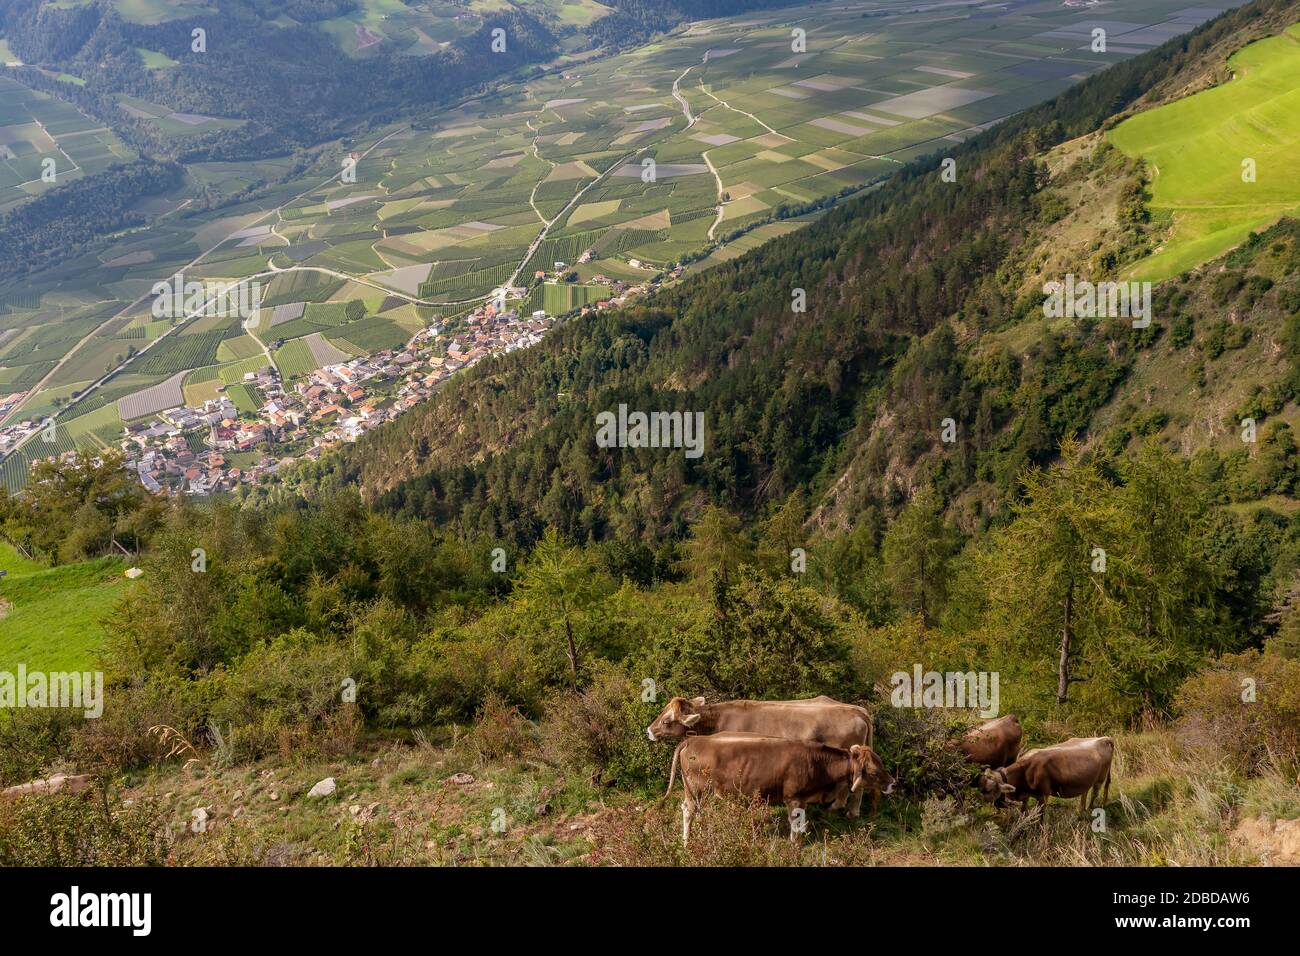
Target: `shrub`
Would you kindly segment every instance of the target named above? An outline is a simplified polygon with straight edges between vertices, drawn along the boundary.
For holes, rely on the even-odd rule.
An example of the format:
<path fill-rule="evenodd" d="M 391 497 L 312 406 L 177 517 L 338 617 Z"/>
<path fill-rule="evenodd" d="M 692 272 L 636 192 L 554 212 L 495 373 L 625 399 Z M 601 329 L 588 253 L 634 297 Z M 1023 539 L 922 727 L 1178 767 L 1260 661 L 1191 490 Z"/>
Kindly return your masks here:
<path fill-rule="evenodd" d="M 772 580 L 753 568 L 745 567 L 728 583 L 715 576 L 712 581 L 710 614 L 686 627 L 658 635 L 631 671 L 654 677 L 665 692 L 728 698 L 791 699 L 822 694 L 851 696 L 854 683 L 846 632 L 846 622 L 822 595 L 791 580 Z"/>
<path fill-rule="evenodd" d="M 355 708 L 342 699 L 344 681 L 352 676 L 347 647 L 298 629 L 272 641 L 253 648 L 231 672 L 219 672 L 211 678 L 222 690 L 212 709 L 212 719 L 220 727 L 229 728 L 228 739 L 237 760 L 255 759 L 275 750 L 285 757 L 301 754 L 346 752 L 352 745 L 361 722 Z M 364 684 L 355 686 L 358 700 L 366 693 Z"/>
<path fill-rule="evenodd" d="M 560 766 L 588 773 L 594 781 L 609 785 L 666 784 L 673 748 L 667 744 L 649 741 L 645 729 L 657 715 L 663 703 L 642 702 L 642 687 L 612 665 L 602 664 L 597 667 L 592 685 L 580 691 L 557 695 L 548 702 L 541 728 L 544 752 L 548 760 Z"/>
<path fill-rule="evenodd" d="M 462 745 L 480 766 L 488 761 L 509 757 L 520 757 L 532 752 L 536 746 L 536 727 L 522 715 L 517 706 L 508 703 L 494 691 L 489 693 L 480 707 L 475 722 L 462 740 Z"/>
<path fill-rule="evenodd" d="M 886 702 L 875 709 L 875 748 L 887 770 L 897 779 L 896 792 L 906 796 L 920 798 L 932 796 L 961 794 L 974 780 L 979 769 L 967 762 L 957 744 L 967 727 L 967 720 L 935 710 L 896 708 Z"/>
<path fill-rule="evenodd" d="M 80 795 L 31 796 L 11 802 L 0 803 L 0 866 L 156 866 L 165 863 L 166 855 L 160 831 L 161 811 L 146 802 L 112 809 L 103 791 Z"/>
<path fill-rule="evenodd" d="M 85 719 L 78 711 L 22 708 L 9 710 L 0 721 L 0 787 L 16 785 L 40 776 L 45 770 L 65 754 L 74 727 Z"/>
<path fill-rule="evenodd" d="M 1183 683 L 1175 700 L 1181 715 L 1178 725 L 1179 739 L 1185 746 L 1218 755 L 1243 772 L 1254 775 L 1275 768 L 1287 768 L 1291 776 L 1300 760 L 1300 661 L 1254 650 L 1227 656 Z"/>
<path fill-rule="evenodd" d="M 193 681 L 178 677 L 157 675 L 138 684 L 110 686 L 106 688 L 104 713 L 99 719 L 82 721 L 74 731 L 71 753 L 74 764 L 81 769 L 94 769 L 110 772 L 151 764 L 164 758 L 167 749 L 148 728 L 161 725 L 176 728 L 187 740 L 201 739 L 215 685 L 210 681 Z"/>

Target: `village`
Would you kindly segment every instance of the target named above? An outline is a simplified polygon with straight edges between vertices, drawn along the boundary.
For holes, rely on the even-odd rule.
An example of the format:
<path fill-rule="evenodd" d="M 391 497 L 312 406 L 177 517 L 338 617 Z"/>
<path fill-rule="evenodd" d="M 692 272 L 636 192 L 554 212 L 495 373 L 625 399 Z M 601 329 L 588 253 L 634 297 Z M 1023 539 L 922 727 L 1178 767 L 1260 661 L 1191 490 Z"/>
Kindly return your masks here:
<path fill-rule="evenodd" d="M 263 400 L 255 413 L 241 412 L 229 395 L 222 394 L 195 407 L 182 406 L 127 424 L 121 445 L 127 466 L 151 493 L 201 496 L 238 490 L 301 460 L 316 461 L 335 444 L 350 442 L 426 400 L 450 376 L 487 358 L 536 344 L 554 320 L 539 312 L 525 319 L 512 309 L 498 313 L 490 303 L 469 314 L 460 330 L 451 333 L 433 325 L 417 333 L 406 346 L 319 368 L 288 385 L 271 365 L 245 374 L 242 384 Z"/>
<path fill-rule="evenodd" d="M 527 288 L 502 288 L 486 302 L 445 328 L 436 322 L 416 333 L 403 348 L 386 350 L 318 368 L 287 384 L 272 364 L 244 374 L 241 382 L 218 386 L 216 396 L 195 405 L 182 405 L 125 423 L 120 443 L 125 465 L 151 493 L 172 496 L 235 493 L 301 461 L 317 461 L 333 446 L 353 441 L 429 398 L 448 377 L 483 360 L 536 344 L 557 319 L 539 308 L 526 316 L 505 304 L 508 299 L 527 297 Z M 660 276 L 633 285 L 599 276 L 597 282 L 609 286 L 611 295 L 575 311 L 581 314 L 618 307 L 659 286 Z M 46 430 L 53 440 L 53 419 L 20 419 L 0 431 L 0 459 Z M 0 413 L 22 400 L 23 392 L 0 397 Z M 55 458 L 71 462 L 77 451 L 66 451 Z M 238 403 L 232 393 L 237 385 L 244 402 Z M 670 279 L 680 276 L 680 268 L 663 277 Z M 554 282 L 563 273 L 558 263 Z"/>

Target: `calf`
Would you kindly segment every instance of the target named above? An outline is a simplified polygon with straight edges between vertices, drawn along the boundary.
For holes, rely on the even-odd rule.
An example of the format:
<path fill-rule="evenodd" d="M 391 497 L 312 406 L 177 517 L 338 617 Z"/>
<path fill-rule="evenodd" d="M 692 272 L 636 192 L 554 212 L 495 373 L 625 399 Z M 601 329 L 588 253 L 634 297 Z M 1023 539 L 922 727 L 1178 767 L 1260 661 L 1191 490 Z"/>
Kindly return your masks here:
<path fill-rule="evenodd" d="M 786 804 L 791 823 L 791 840 L 797 839 L 796 813 L 811 804 L 826 802 L 841 806 L 849 796 L 867 789 L 888 794 L 893 790 L 895 781 L 869 746 L 854 744 L 848 750 L 818 743 L 735 732 L 722 732 L 707 736 L 689 736 L 676 748 L 669 783 L 670 792 L 677 767 L 680 763 L 684 795 L 682 804 L 683 844 L 689 841 L 690 825 L 705 796 L 712 794 L 762 798 L 765 802 Z"/>
<path fill-rule="evenodd" d="M 1072 738 L 1063 743 L 1026 752 L 1009 765 L 1000 769 L 983 771 L 980 781 L 980 791 L 988 800 L 1003 796 L 1021 801 L 1027 808 L 1031 799 L 1036 798 L 1045 809 L 1049 795 L 1064 798 L 1080 797 L 1080 813 L 1084 814 L 1094 806 L 1098 792 L 1102 792 L 1102 804 L 1107 803 L 1114 750 L 1113 740 L 1108 737 Z"/>

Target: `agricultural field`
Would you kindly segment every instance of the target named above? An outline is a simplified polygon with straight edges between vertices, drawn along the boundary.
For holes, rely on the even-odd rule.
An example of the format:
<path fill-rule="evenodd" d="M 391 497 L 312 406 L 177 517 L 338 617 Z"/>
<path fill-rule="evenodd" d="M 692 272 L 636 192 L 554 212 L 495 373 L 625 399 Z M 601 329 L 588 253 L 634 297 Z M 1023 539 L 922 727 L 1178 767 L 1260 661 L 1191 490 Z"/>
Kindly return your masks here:
<path fill-rule="evenodd" d="M 183 138 L 220 130 L 233 130 L 243 126 L 245 121 L 176 111 L 170 108 L 123 94 L 118 99 L 118 106 L 131 117 L 149 122 L 157 126 L 159 132 L 169 139 Z M 143 65 L 147 68 L 168 68 L 167 57 L 143 49 L 141 53 Z"/>
<path fill-rule="evenodd" d="M 1297 24 L 1281 35 L 1250 44 L 1228 60 L 1234 77 L 1227 83 L 1128 119 L 1109 133 L 1111 142 L 1128 155 L 1142 157 L 1151 173 L 1151 210 L 1172 220 L 1171 232 L 1161 250 L 1132 267 L 1133 277 L 1157 282 L 1215 258 L 1285 214 L 1300 209 L 1300 180 L 1294 175 L 1297 149 L 1300 145 L 1300 28 Z"/>
<path fill-rule="evenodd" d="M 113 133 L 68 104 L 49 95 L 32 90 L 9 78 L 0 76 L 0 212 L 56 184 L 100 171 L 116 162 L 134 158 L 134 152 Z M 9 56 L 0 49 L 0 60 Z"/>
<path fill-rule="evenodd" d="M 185 213 L 183 203 L 205 187 L 240 190 L 285 168 L 282 162 L 195 164 L 185 188 L 158 202 L 164 217 L 95 254 L 62 263 L 16 288 L 0 288 L 0 394 L 27 392 L 12 418 L 52 414 L 82 443 L 107 435 L 113 405 L 122 419 L 166 397 L 200 400 L 266 362 L 264 344 L 287 379 L 324 363 L 401 345 L 432 318 L 462 315 L 505 284 L 529 289 L 518 305 L 558 315 L 606 297 L 602 280 L 639 283 L 686 259 L 698 271 L 804 225 L 833 199 L 871 188 L 911 159 L 944 149 L 1114 63 L 1196 26 L 1230 4 L 1189 6 L 1180 0 L 1136 0 L 1119 15 L 1042 0 L 1006 7 L 942 7 L 921 11 L 898 0 L 871 0 L 704 21 L 622 54 L 569 62 L 528 80 L 507 83 L 451 110 L 374 130 L 357 143 L 337 144 L 339 160 L 355 158 L 355 176 L 341 177 L 334 161 L 218 212 Z M 190 280 L 260 283 L 262 313 L 251 327 L 182 317 L 180 329 L 150 315 L 149 288 L 180 271 Z M 383 32 L 388 42 L 446 42 L 422 17 L 471 29 L 489 5 L 475 2 L 470 20 L 453 21 L 461 6 L 368 0 L 340 23 L 319 24 L 345 41 Z M 173 137 L 225 120 L 172 114 L 165 106 L 124 96 L 120 102 Z M 27 114 L 50 108 L 21 98 L 21 87 L 7 108 L 5 129 L 28 129 Z M 561 20 L 596 15 L 598 3 L 534 0 Z M 1110 32 L 1108 53 L 1092 53 L 1087 40 L 1098 22 Z M 147 19 L 166 5 L 135 0 L 123 15 Z M 141 69 L 171 68 L 144 50 Z M 550 281 L 573 271 L 577 282 Z"/>
<path fill-rule="evenodd" d="M 513 8 L 526 12 L 558 29 L 586 27 L 608 13 L 609 9 L 594 0 L 473 0 L 467 3 L 454 3 L 449 0 L 359 0 L 356 10 L 345 15 L 319 22 L 316 27 L 330 36 L 344 53 L 353 57 L 371 56 L 380 50 L 393 49 L 408 55 L 417 56 L 436 52 L 451 41 L 481 29 L 492 16 Z"/>

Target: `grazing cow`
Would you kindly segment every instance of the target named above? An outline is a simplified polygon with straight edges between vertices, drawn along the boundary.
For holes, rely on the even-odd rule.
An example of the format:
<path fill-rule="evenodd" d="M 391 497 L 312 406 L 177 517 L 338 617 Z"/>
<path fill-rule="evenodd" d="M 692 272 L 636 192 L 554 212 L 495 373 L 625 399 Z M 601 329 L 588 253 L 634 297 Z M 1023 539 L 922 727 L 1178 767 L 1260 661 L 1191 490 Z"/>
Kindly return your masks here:
<path fill-rule="evenodd" d="M 702 696 L 689 700 L 675 696 L 646 731 L 650 740 L 678 739 L 691 735 L 708 735 L 730 731 L 742 732 L 826 744 L 843 750 L 858 745 L 873 746 L 872 716 L 865 708 L 840 702 L 824 695 L 803 700 L 783 701 L 740 700 L 708 704 Z M 859 815 L 863 794 L 855 791 L 849 798 L 847 813 L 851 818 Z M 873 806 L 878 805 L 879 793 L 873 790 Z"/>
<path fill-rule="evenodd" d="M 791 840 L 797 839 L 796 812 L 816 803 L 842 804 L 852 795 L 867 789 L 888 794 L 893 790 L 895 782 L 871 747 L 855 744 L 845 749 L 818 743 L 739 732 L 720 732 L 709 736 L 688 736 L 676 747 L 669 783 L 669 792 L 679 763 L 685 796 L 682 803 L 683 843 L 688 842 L 691 822 L 705 796 L 712 794 L 762 798 L 765 802 L 786 804 L 791 822 Z"/>
<path fill-rule="evenodd" d="M 959 745 L 969 761 L 991 768 L 1005 767 L 1015 762 L 1019 754 L 1022 732 L 1018 719 L 1013 713 L 991 720 L 967 731 Z"/>
<path fill-rule="evenodd" d="M 1026 752 L 1008 766 L 994 770 L 986 770 L 981 774 L 980 789 L 986 800 L 1004 796 L 1020 801 L 1028 808 L 1030 799 L 1037 798 L 1045 810 L 1049 795 L 1064 798 L 1080 797 L 1080 813 L 1084 814 L 1095 805 L 1098 792 L 1102 793 L 1103 806 L 1108 800 L 1114 744 L 1110 737 L 1072 738 L 1063 743 Z"/>

